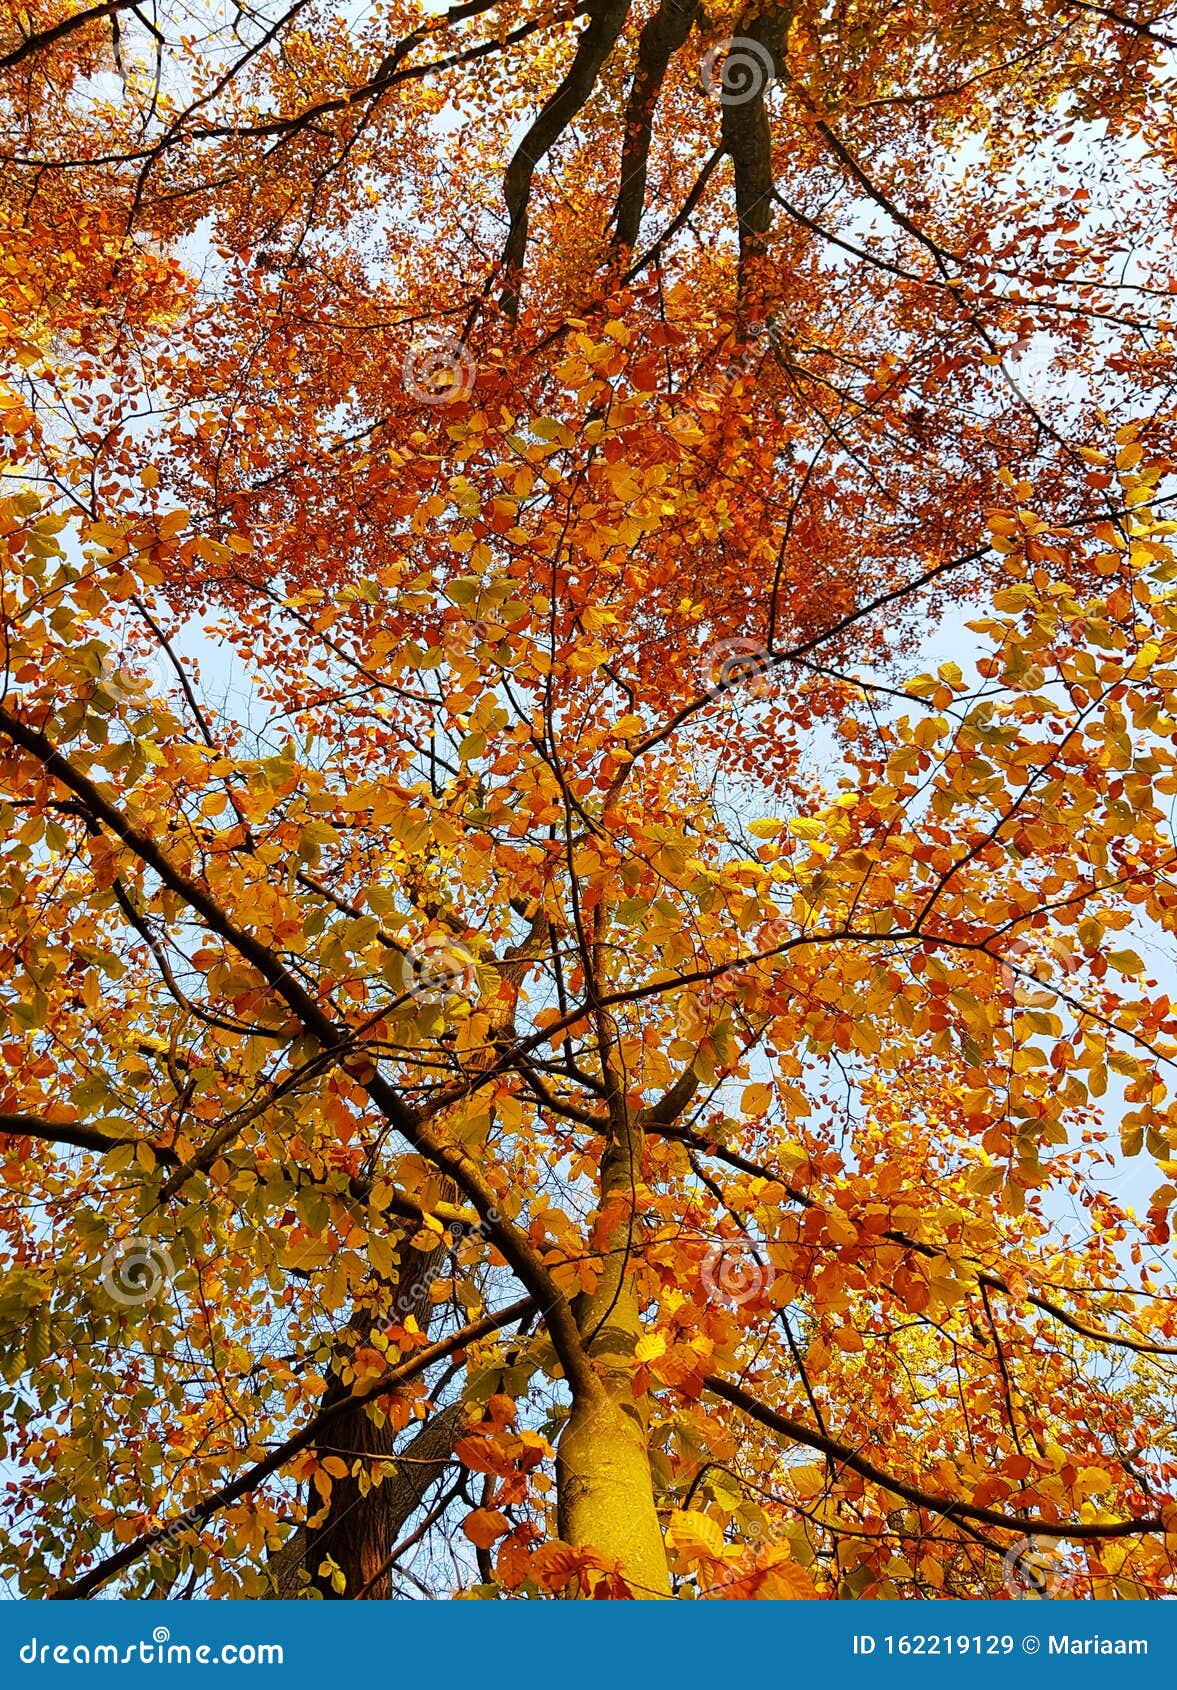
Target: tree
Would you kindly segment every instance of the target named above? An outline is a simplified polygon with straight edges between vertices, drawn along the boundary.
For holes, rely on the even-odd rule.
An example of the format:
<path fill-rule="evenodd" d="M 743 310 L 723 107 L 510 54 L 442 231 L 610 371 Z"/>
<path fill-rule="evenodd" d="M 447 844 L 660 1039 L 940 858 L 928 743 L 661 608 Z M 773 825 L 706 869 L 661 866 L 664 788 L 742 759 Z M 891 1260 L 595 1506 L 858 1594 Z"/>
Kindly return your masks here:
<path fill-rule="evenodd" d="M 0 705 L 4 1405 L 10 1481 L 5 1563 L 27 1593 L 732 1597 L 1172 1594 L 1174 1538 L 1173 1007 L 1146 955 L 1177 927 L 1172 874 L 1177 612 L 1172 596 L 1171 108 L 1164 18 L 1081 3 L 763 8 L 469 3 L 438 16 L 399 2 L 359 25 L 303 0 L 276 15 L 213 13 L 208 33 L 121 1 L 71 10 L 54 3 L 5 14 L 3 144 L 4 690 Z M 1116 1191 L 1147 1152 L 1164 1178 L 1132 1203 Z"/>

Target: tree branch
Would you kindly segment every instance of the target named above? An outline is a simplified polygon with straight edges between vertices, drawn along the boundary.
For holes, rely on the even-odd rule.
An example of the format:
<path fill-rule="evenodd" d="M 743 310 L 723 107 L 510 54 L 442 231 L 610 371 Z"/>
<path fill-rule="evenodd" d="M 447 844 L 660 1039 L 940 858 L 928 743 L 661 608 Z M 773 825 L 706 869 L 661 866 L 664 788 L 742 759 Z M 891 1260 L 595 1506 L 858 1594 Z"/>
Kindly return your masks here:
<path fill-rule="evenodd" d="M 716 1375 L 706 1375 L 703 1382 L 705 1389 L 780 1435 L 818 1451 L 871 1482 L 915 1505 L 948 1519 L 957 1518 L 1029 1536 L 1037 1534 L 1058 1539 L 1102 1540 L 1164 1533 L 1172 1526 L 1161 1516 L 1103 1522 L 1051 1521 L 1035 1515 L 1006 1514 L 957 1499 L 939 1496 L 886 1473 L 846 1444 L 777 1413 L 739 1386 Z"/>
<path fill-rule="evenodd" d="M 296 1433 L 259 1462 L 183 1514 L 184 1529 L 197 1529 L 223 1508 L 245 1496 L 311 1444 L 319 1440 L 324 1429 L 336 1419 L 411 1382 L 434 1363 L 520 1319 L 534 1308 L 534 1299 L 527 1297 L 465 1326 L 453 1334 L 426 1347 L 361 1390 L 321 1409 Z M 74 1582 L 51 1592 L 48 1600 L 87 1598 L 163 1541 L 174 1536 L 180 1521 L 173 1520 L 141 1534 Z"/>

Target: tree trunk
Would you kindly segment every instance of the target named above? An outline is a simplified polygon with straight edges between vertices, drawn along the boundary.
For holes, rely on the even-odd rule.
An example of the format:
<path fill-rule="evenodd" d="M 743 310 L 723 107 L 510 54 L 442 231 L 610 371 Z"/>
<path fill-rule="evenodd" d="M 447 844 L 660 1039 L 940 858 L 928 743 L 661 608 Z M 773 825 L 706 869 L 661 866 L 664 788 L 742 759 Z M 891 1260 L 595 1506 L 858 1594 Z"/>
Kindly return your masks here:
<path fill-rule="evenodd" d="M 428 1487 L 441 1478 L 451 1463 L 453 1447 L 467 1425 L 465 1405 L 457 1401 L 428 1419 L 395 1457 L 397 1471 L 381 1487 L 358 1502 L 357 1512 L 366 1512 L 367 1517 L 349 1539 L 345 1554 L 351 1565 L 351 1575 L 343 1596 L 355 1596 L 374 1575 L 422 1501 Z M 302 1525 L 271 1561 L 272 1599 L 294 1599 L 304 1591 L 303 1569 L 314 1570 L 313 1538 L 318 1536 L 319 1562 L 332 1551 L 326 1525 L 313 1535 Z M 367 1594 L 367 1599 L 387 1599 L 391 1594 L 391 1576 L 384 1574 Z M 365 1560 L 365 1545 L 380 1540 L 383 1551 Z M 320 1581 L 312 1577 L 312 1586 L 322 1589 Z"/>
<path fill-rule="evenodd" d="M 626 1119 L 602 1157 L 601 1188 L 603 1272 L 594 1291 L 577 1299 L 574 1311 L 582 1338 L 601 1375 L 603 1389 L 596 1402 L 574 1398 L 572 1412 L 559 1441 L 557 1465 L 558 1522 L 561 1537 L 571 1544 L 591 1547 L 617 1563 L 637 1598 L 668 1598 L 670 1589 L 662 1532 L 655 1505 L 648 1453 L 648 1422 L 644 1404 L 632 1392 L 633 1352 L 642 1330 L 632 1280 L 632 1232 L 642 1133 Z"/>
<path fill-rule="evenodd" d="M 396 1433 L 387 1421 L 379 1425 L 362 1405 L 332 1423 L 328 1443 L 316 1449 L 319 1456 L 336 1455 L 349 1464 L 348 1476 L 334 1479 L 325 1510 L 315 1489 L 308 1491 L 307 1518 L 324 1515 L 314 1526 L 303 1525 L 279 1554 L 273 1574 L 277 1595 L 297 1595 L 300 1569 L 308 1575 L 309 1586 L 324 1599 L 352 1599 L 387 1600 L 391 1594 L 390 1573 L 381 1569 L 406 1522 L 419 1505 L 428 1486 L 443 1473 L 464 1418 L 460 1404 L 432 1418 L 397 1456 L 394 1449 Z M 421 1331 L 428 1331 L 433 1310 L 428 1291 L 447 1254 L 444 1245 L 428 1252 L 413 1250 L 407 1242 L 411 1228 L 400 1229 L 398 1271 L 378 1314 L 370 1309 L 352 1319 L 353 1337 L 358 1321 L 368 1327 L 414 1316 Z M 423 1201 L 453 1201 L 456 1191 L 451 1181 L 421 1167 L 419 1194 Z M 359 1459 L 369 1471 L 379 1463 L 396 1461 L 398 1472 L 364 1492 L 351 1469 Z M 325 1565 L 329 1557 L 343 1575 L 343 1590 L 337 1590 Z M 350 1393 L 337 1378 L 329 1388 L 327 1402 Z"/>

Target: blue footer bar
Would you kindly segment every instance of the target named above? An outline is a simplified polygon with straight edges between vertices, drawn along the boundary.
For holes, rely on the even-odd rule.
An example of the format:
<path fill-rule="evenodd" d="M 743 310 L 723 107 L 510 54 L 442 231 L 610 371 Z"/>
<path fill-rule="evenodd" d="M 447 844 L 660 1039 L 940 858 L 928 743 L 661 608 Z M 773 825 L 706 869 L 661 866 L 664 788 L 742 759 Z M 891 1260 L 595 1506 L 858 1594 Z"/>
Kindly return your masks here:
<path fill-rule="evenodd" d="M 725 1690 L 733 1684 L 843 1690 L 901 1685 L 1031 1684 L 1177 1686 L 1177 1605 L 1124 1602 L 1101 1604 L 1029 1601 L 905 1604 L 716 1602 L 683 1604 L 573 1603 L 151 1603 L 0 1603 L 0 1688 L 124 1680 L 231 1682 L 290 1690 L 342 1679 L 341 1687 L 437 1682 L 455 1674 L 496 1690 L 614 1690 L 619 1678 L 683 1690 Z"/>

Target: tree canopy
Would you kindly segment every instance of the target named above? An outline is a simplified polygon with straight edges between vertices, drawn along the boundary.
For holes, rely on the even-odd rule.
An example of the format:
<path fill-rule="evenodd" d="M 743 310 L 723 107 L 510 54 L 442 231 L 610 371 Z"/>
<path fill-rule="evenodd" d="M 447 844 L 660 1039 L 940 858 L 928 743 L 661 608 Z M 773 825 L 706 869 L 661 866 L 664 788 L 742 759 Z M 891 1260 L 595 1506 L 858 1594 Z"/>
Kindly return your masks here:
<path fill-rule="evenodd" d="M 26 1596 L 786 1598 L 1173 1595 L 1177 1519 L 1173 932 L 1177 931 L 1177 558 L 1174 553 L 1174 20 L 1140 0 L 837 0 L 708 8 L 688 0 L 226 7 L 140 0 L 0 2 L 0 631 L 0 1337 L 5 1576 Z"/>

